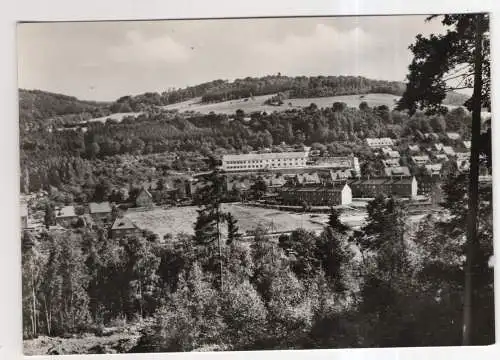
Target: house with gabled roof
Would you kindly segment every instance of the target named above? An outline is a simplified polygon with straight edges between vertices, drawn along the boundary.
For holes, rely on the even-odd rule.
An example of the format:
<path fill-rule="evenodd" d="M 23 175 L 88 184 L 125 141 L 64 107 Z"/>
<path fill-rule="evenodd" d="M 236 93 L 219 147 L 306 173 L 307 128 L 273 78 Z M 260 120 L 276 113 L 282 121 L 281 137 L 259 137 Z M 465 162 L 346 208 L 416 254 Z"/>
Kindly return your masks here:
<path fill-rule="evenodd" d="M 421 155 L 419 156 L 412 156 L 411 159 L 414 164 L 419 167 L 423 166 L 430 163 L 430 159 L 428 155 Z"/>
<path fill-rule="evenodd" d="M 119 217 L 115 219 L 111 228 L 111 235 L 114 239 L 137 235 L 138 237 L 143 231 L 137 227 L 129 218 L 125 217 Z"/>
<path fill-rule="evenodd" d="M 463 140 L 463 144 L 466 149 L 470 150 L 471 146 L 471 141 L 469 141 L 465 140 L 464 142 Z"/>
<path fill-rule="evenodd" d="M 90 202 L 88 206 L 89 206 L 89 213 L 93 220 L 101 220 L 106 221 L 110 220 L 111 216 L 112 209 L 110 203 L 108 202 L 102 202 L 98 203 L 94 202 Z"/>
<path fill-rule="evenodd" d="M 68 226 L 79 217 L 76 214 L 74 206 L 63 206 L 65 207 L 60 207 L 55 209 L 55 220 L 56 224 L 65 227 L 63 226 Z"/>

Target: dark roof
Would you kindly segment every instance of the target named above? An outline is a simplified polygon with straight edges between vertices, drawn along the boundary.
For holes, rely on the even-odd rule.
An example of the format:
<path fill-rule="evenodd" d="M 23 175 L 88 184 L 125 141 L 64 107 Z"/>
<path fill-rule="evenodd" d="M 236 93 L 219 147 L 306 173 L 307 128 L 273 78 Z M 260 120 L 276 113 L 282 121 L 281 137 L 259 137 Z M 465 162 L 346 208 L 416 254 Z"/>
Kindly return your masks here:
<path fill-rule="evenodd" d="M 89 203 L 89 210 L 91 214 L 94 213 L 108 213 L 112 211 L 111 207 L 109 202 L 94 203 L 93 201 L 93 203 Z"/>

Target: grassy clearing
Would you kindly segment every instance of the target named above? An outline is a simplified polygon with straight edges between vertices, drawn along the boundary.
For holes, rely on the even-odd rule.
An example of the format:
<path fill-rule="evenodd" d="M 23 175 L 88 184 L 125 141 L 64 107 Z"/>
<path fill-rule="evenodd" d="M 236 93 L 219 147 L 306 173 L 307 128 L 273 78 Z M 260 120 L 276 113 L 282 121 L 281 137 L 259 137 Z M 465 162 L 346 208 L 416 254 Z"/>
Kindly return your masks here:
<path fill-rule="evenodd" d="M 257 227 L 260 226 L 266 229 L 270 232 L 286 232 L 301 228 L 311 231 L 321 230 L 328 221 L 328 214 L 296 213 L 248 206 L 240 204 L 223 204 L 222 210 L 226 212 L 231 212 L 234 217 L 238 220 L 238 226 L 242 234 L 253 230 Z M 191 206 L 167 209 L 157 209 L 141 212 L 129 212 L 125 216 L 132 220 L 138 227 L 150 230 L 157 234 L 162 240 L 164 235 L 171 234 L 175 237 L 177 234 L 184 233 L 194 235 L 193 227 L 197 216 L 197 207 Z M 360 212 L 342 214 L 341 219 L 347 224 L 354 227 L 359 226 L 363 223 L 366 215 Z"/>
<path fill-rule="evenodd" d="M 141 112 L 130 112 L 126 113 L 117 113 L 111 114 L 107 116 L 96 118 L 94 118 L 87 121 L 92 122 L 100 122 L 105 123 L 107 119 L 111 119 L 120 122 L 122 121 L 124 117 L 129 116 L 133 116 L 135 117 L 141 114 Z"/>
<path fill-rule="evenodd" d="M 210 104 L 203 104 L 200 102 L 201 98 L 197 98 L 175 104 L 168 105 L 162 108 L 171 110 L 176 109 L 181 112 L 192 111 L 208 114 L 212 111 L 216 113 L 234 114 L 236 110 L 241 109 L 246 113 L 250 113 L 256 111 L 265 111 L 269 113 L 275 111 L 282 111 L 309 106 L 311 103 L 315 103 L 318 107 L 331 107 L 334 102 L 344 102 L 350 107 L 358 107 L 362 101 L 367 102 L 369 106 L 375 106 L 386 105 L 390 108 L 394 107 L 395 103 L 399 97 L 391 94 L 385 94 L 373 93 L 364 95 L 351 95 L 327 97 L 287 99 L 282 106 L 275 106 L 265 105 L 264 103 L 271 95 L 256 96 L 252 99 L 242 99 Z"/>

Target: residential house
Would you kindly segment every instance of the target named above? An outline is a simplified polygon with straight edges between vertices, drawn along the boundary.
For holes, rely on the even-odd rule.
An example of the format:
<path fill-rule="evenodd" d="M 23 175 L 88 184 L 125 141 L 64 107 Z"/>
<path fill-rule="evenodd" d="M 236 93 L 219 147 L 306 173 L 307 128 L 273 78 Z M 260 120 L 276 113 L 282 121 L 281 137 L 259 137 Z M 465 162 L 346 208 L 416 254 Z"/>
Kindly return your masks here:
<path fill-rule="evenodd" d="M 435 164 L 429 164 L 425 165 L 425 167 L 427 175 L 432 176 L 440 176 L 442 171 L 442 163 L 437 163 Z"/>
<path fill-rule="evenodd" d="M 433 155 L 436 160 L 437 161 L 441 162 L 445 162 L 449 160 L 448 156 L 445 154 L 435 154 Z"/>
<path fill-rule="evenodd" d="M 449 146 L 444 146 L 443 145 L 442 150 L 445 154 L 449 156 L 453 156 L 455 155 L 455 151 L 454 151 L 453 147 Z"/>
<path fill-rule="evenodd" d="M 470 159 L 470 153 L 468 152 L 457 152 L 455 153 L 456 159 L 462 160 L 465 160 Z"/>
<path fill-rule="evenodd" d="M 466 141 L 468 140 L 464 141 L 463 140 L 463 144 L 466 149 L 470 150 L 471 146 L 471 141 Z"/>
<path fill-rule="evenodd" d="M 392 159 L 386 159 L 382 160 L 382 162 L 385 168 L 392 167 L 400 167 L 400 159 L 394 158 L 390 158 Z"/>
<path fill-rule="evenodd" d="M 352 201 L 352 191 L 348 184 L 344 183 L 342 184 L 337 184 L 326 186 L 321 186 L 285 188 L 280 191 L 280 195 L 284 203 L 290 205 L 301 205 L 305 203 L 312 206 L 328 206 L 349 205 Z"/>
<path fill-rule="evenodd" d="M 120 217 L 115 219 L 111 228 L 111 237 L 115 239 L 138 235 L 137 236 L 141 235 L 142 230 L 137 227 L 129 218 L 125 217 Z"/>
<path fill-rule="evenodd" d="M 70 226 L 72 222 L 76 220 L 78 217 L 75 212 L 75 210 L 74 206 L 63 206 L 65 207 L 56 208 L 55 211 L 55 221 L 57 225 L 65 227 Z"/>
<path fill-rule="evenodd" d="M 353 177 L 351 170 L 331 170 L 330 173 L 330 182 L 333 183 L 339 181 L 345 181 Z"/>
<path fill-rule="evenodd" d="M 150 192 L 144 187 L 142 187 L 137 196 L 135 200 L 135 205 L 138 207 L 151 207 L 154 205 L 153 202 L 153 198 Z"/>
<path fill-rule="evenodd" d="M 408 150 L 413 153 L 419 152 L 420 150 L 420 149 L 419 145 L 415 145 L 417 144 L 413 145 L 409 145 L 408 147 Z"/>
<path fill-rule="evenodd" d="M 427 155 L 422 155 L 420 156 L 412 156 L 411 159 L 414 164 L 419 167 L 421 167 L 431 162 L 429 156 Z"/>
<path fill-rule="evenodd" d="M 437 144 L 433 144 L 434 149 L 439 152 L 443 151 L 443 149 L 444 145 L 441 143 L 435 143 Z"/>
<path fill-rule="evenodd" d="M 109 202 L 103 202 L 99 203 L 91 202 L 93 203 L 89 203 L 89 213 L 93 220 L 96 221 L 110 221 L 111 219 L 112 208 Z"/>
<path fill-rule="evenodd" d="M 318 174 L 319 173 L 313 172 L 315 173 L 307 173 L 297 174 L 295 177 L 295 182 L 299 185 L 303 186 L 312 185 L 316 185 L 321 184 L 321 180 Z"/>

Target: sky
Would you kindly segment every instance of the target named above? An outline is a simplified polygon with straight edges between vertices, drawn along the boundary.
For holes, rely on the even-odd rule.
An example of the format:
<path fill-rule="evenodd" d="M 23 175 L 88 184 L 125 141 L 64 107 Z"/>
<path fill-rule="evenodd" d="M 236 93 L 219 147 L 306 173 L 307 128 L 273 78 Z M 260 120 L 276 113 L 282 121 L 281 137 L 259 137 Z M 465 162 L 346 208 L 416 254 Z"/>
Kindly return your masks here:
<path fill-rule="evenodd" d="M 231 80 L 248 76 L 255 77 L 280 73 L 287 76 L 352 75 L 384 80 L 404 81 L 412 56 L 408 47 L 419 33 L 426 35 L 445 31 L 439 20 L 425 22 L 426 16 L 373 16 L 367 17 L 229 19 L 98 22 L 18 23 L 18 86 L 25 89 L 37 89 L 70 95 L 86 100 L 112 101 L 122 96 L 151 92 L 162 92 L 172 87 L 180 88 L 218 79 Z"/>

